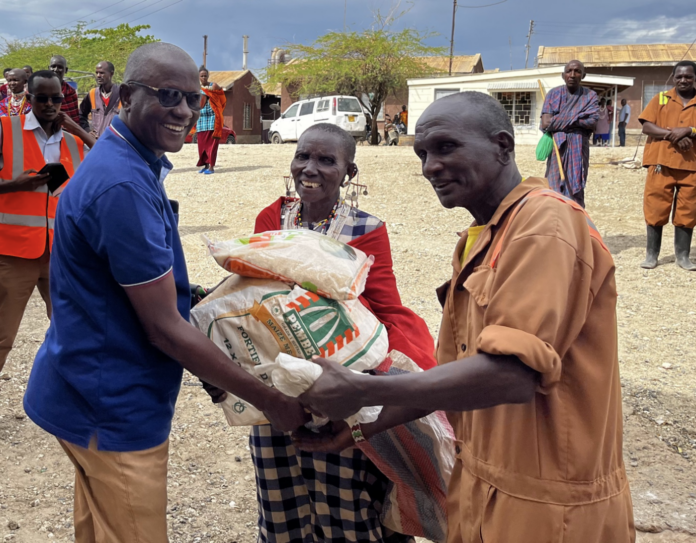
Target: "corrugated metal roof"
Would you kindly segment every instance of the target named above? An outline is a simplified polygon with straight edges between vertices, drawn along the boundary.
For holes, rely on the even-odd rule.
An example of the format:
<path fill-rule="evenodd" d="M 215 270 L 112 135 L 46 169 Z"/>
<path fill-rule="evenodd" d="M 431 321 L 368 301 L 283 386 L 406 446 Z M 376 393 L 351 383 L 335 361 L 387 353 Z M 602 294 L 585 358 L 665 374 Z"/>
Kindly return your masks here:
<path fill-rule="evenodd" d="M 271 95 L 280 96 L 282 92 L 282 85 L 280 84 L 272 85 L 267 83 L 262 85 L 262 88 L 265 95 Z"/>
<path fill-rule="evenodd" d="M 689 48 L 691 44 L 635 44 L 633 45 L 605 45 L 591 46 L 539 47 L 537 59 L 539 67 L 558 65 L 564 65 L 571 60 L 579 60 L 584 63 L 586 67 L 615 66 L 651 66 L 672 65 L 682 60 L 689 60 L 696 61 L 696 46 Z"/>
<path fill-rule="evenodd" d="M 483 67 L 480 54 L 472 55 L 453 56 L 452 73 L 456 74 L 473 73 L 477 69 L 477 65 L 481 62 L 480 70 L 482 71 Z M 429 66 L 435 69 L 439 73 L 449 74 L 449 70 L 450 56 L 432 56 L 430 57 L 419 57 L 423 61 Z"/>
<path fill-rule="evenodd" d="M 533 81 L 525 81 L 523 82 L 499 82 L 489 83 L 487 86 L 487 90 L 538 90 L 539 88 L 538 83 Z"/>
<path fill-rule="evenodd" d="M 232 86 L 234 82 L 244 76 L 249 70 L 243 70 L 239 71 L 209 71 L 209 80 L 216 83 L 225 90 L 229 90 Z"/>

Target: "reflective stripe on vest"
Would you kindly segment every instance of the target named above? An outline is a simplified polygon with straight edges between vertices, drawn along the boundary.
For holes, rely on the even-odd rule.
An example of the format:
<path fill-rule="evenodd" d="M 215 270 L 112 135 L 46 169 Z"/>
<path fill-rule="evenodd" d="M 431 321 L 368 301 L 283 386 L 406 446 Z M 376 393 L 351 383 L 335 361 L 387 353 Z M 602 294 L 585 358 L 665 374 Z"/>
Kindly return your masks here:
<path fill-rule="evenodd" d="M 660 92 L 659 95 L 659 105 L 666 105 L 669 101 L 669 96 L 667 96 L 666 92 Z"/>
<path fill-rule="evenodd" d="M 610 252 L 604 243 L 598 230 L 584 208 L 572 200 L 554 191 L 547 189 L 535 189 L 526 195 L 517 205 L 511 214 L 499 239 L 494 249 L 490 263 L 491 268 L 495 268 L 499 257 L 502 251 L 502 246 L 511 223 L 517 214 L 530 198 L 544 196 L 553 198 L 569 205 L 575 210 L 583 213 L 585 216 L 590 236 L 598 241 L 604 250 Z"/>
<path fill-rule="evenodd" d="M 0 195 L 0 254 L 30 259 L 39 258 L 45 251 L 47 238 L 50 248 L 52 244 L 55 213 L 59 198 L 49 194 L 47 186 L 43 185 L 32 191 L 19 191 Z M 12 180 L 18 177 L 23 171 L 31 169 L 39 171 L 46 163 L 33 131 L 24 130 L 25 116 L 0 118 L 3 133 L 2 152 L 5 161 L 0 171 L 0 180 Z M 71 178 L 76 168 L 82 162 L 84 155 L 84 143 L 79 139 L 64 131 L 60 146 L 60 160 Z"/>

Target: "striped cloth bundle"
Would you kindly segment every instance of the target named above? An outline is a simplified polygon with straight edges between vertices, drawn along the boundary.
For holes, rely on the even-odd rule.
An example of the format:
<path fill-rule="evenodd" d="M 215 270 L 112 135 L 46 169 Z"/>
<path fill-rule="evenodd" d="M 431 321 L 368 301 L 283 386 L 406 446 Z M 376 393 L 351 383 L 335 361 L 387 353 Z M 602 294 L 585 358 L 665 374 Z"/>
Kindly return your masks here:
<path fill-rule="evenodd" d="M 381 520 L 384 525 L 395 532 L 425 538 L 436 543 L 446 542 L 447 518 L 446 504 L 447 490 L 455 458 L 455 446 L 453 430 L 444 412 L 439 411 L 421 419 L 402 425 L 377 435 L 369 440 L 358 443 L 359 447 L 391 482 L 381 515 Z M 393 350 L 383 364 L 374 371 L 378 374 L 394 375 L 423 371 L 411 359 Z"/>

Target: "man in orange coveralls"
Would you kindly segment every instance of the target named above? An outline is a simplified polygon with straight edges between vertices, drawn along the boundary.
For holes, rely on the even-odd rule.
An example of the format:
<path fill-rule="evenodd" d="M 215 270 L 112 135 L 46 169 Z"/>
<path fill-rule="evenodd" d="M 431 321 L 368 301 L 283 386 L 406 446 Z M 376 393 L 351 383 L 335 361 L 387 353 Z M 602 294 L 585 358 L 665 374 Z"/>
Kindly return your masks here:
<path fill-rule="evenodd" d="M 448 500 L 448 543 L 533 543 L 559 541 L 566 543 L 632 543 L 635 539 L 631 497 L 622 457 L 622 410 L 617 346 L 616 289 L 613 258 L 586 213 L 578 204 L 546 188 L 545 180 L 536 177 L 523 180 L 515 163 L 513 128 L 505 111 L 495 99 L 482 93 L 466 92 L 438 100 L 427 109 L 416 126 L 414 150 L 422 162 L 422 170 L 445 208 L 464 207 L 476 221 L 460 238 L 453 257 L 453 277 L 439 292 L 444 309 L 437 353 L 439 366 L 422 373 L 380 377 L 356 373 L 318 358 L 324 374 L 299 400 L 315 412 L 340 421 L 364 406 L 385 405 L 377 422 L 352 428 L 356 441 L 435 410 L 446 410 L 455 431 L 457 459 L 451 479 Z M 347 446 L 343 438 L 321 435 L 316 438 L 297 438 L 296 445 L 313 450 L 330 450 Z"/>
<path fill-rule="evenodd" d="M 644 153 L 643 164 L 648 170 L 644 194 L 644 214 L 647 227 L 647 243 L 646 260 L 640 265 L 651 270 L 657 266 L 661 243 L 663 226 L 669 221 L 671 211 L 675 230 L 674 243 L 677 265 L 688 271 L 696 271 L 696 266 L 689 258 L 693 230 L 696 225 L 696 127 L 696 62 L 682 61 L 675 65 L 673 72 L 675 87 L 669 91 L 661 92 L 651 100 L 639 117 L 643 127 L 643 133 L 649 136 Z"/>

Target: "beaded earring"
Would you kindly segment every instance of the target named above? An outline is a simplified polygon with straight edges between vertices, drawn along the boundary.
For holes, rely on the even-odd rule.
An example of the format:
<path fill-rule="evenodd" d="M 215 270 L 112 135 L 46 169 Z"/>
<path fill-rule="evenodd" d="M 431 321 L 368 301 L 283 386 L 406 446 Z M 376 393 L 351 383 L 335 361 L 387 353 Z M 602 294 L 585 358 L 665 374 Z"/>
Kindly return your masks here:
<path fill-rule="evenodd" d="M 284 175 L 286 176 L 283 176 L 286 190 L 286 197 L 289 198 L 294 198 L 296 193 L 293 189 L 292 191 L 293 185 L 293 181 L 292 176 L 288 175 Z"/>
<path fill-rule="evenodd" d="M 359 209 L 359 194 L 362 189 L 362 195 L 367 196 L 368 194 L 368 189 L 367 185 L 360 184 L 359 179 L 359 171 L 358 171 L 355 178 L 355 181 L 349 180 L 347 187 L 346 193 L 345 200 L 350 200 L 351 207 Z"/>

